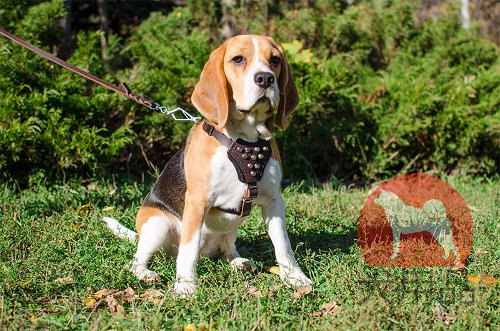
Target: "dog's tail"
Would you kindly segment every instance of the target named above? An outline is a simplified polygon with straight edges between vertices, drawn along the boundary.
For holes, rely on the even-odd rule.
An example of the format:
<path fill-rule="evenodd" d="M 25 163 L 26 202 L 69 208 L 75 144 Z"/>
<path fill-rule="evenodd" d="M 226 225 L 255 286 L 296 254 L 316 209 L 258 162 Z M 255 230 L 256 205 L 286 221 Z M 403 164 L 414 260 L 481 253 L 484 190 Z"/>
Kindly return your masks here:
<path fill-rule="evenodd" d="M 134 242 L 138 239 L 138 234 L 119 223 L 116 219 L 108 217 L 102 217 L 103 221 L 106 222 L 106 223 L 109 228 L 115 235 L 116 236 L 122 239 L 126 239 L 130 241 L 130 242 Z"/>

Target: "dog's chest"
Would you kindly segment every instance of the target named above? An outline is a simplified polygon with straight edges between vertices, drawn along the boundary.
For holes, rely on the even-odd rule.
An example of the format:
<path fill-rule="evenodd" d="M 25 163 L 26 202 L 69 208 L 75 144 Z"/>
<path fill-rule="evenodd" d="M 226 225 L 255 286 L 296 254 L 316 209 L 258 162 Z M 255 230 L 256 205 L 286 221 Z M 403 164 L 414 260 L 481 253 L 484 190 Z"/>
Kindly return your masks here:
<path fill-rule="evenodd" d="M 228 158 L 227 153 L 227 148 L 223 147 L 219 147 L 210 161 L 211 175 L 209 201 L 211 206 L 226 210 L 240 210 L 242 199 L 246 191 L 247 185 L 239 181 L 237 173 L 234 166 Z M 260 204 L 279 193 L 279 188 L 281 177 L 281 171 L 278 163 L 275 159 L 271 158 L 268 162 L 263 174 L 262 179 L 257 183 L 259 194 L 256 203 Z"/>

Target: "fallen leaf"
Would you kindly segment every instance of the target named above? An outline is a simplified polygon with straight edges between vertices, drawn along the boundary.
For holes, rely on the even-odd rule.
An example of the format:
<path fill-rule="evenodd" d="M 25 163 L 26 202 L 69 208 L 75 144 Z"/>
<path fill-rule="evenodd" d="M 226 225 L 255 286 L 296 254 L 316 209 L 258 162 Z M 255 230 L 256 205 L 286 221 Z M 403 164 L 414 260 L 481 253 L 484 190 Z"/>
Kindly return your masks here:
<path fill-rule="evenodd" d="M 340 308 L 335 301 L 331 301 L 333 302 L 323 304 L 321 307 L 322 312 L 323 314 L 323 316 L 328 316 L 334 314 L 337 310 L 341 309 Z"/>
<path fill-rule="evenodd" d="M 469 281 L 475 284 L 484 283 L 482 284 L 488 285 L 492 285 L 498 283 L 498 279 L 495 278 L 489 275 L 471 275 L 467 277 Z"/>
<path fill-rule="evenodd" d="M 112 314 L 122 314 L 125 312 L 124 307 L 117 302 L 116 298 L 111 295 L 109 295 L 105 297 L 104 301 L 107 302 L 109 309 Z"/>
<path fill-rule="evenodd" d="M 310 314 L 313 317 L 328 316 L 333 315 L 336 311 L 340 309 L 340 308 L 335 301 L 333 301 L 329 303 L 324 303 L 321 307 L 321 311 L 317 312 L 317 311 Z"/>
<path fill-rule="evenodd" d="M 189 324 L 183 327 L 183 330 L 186 331 L 203 331 L 214 330 L 217 326 L 217 322 L 213 322 L 208 325 L 208 326 L 205 324 L 199 324 L 196 326 L 193 324 Z"/>
<path fill-rule="evenodd" d="M 92 296 L 93 297 L 97 299 L 102 299 L 107 296 L 114 294 L 121 291 L 117 290 L 112 290 L 106 289 L 102 289 L 96 292 L 91 294 Z"/>
<path fill-rule="evenodd" d="M 292 295 L 292 296 L 294 299 L 298 299 L 305 295 L 310 294 L 313 288 L 312 286 L 307 286 L 299 289 L 295 292 Z"/>
<path fill-rule="evenodd" d="M 125 298 L 126 301 L 130 303 L 141 299 L 139 296 L 135 294 L 135 291 L 131 288 L 129 287 L 123 291 Z"/>
<path fill-rule="evenodd" d="M 482 275 L 481 278 L 482 283 L 487 284 L 485 285 L 490 285 L 498 283 L 498 279 L 495 278 L 491 276 L 487 275 Z"/>
<path fill-rule="evenodd" d="M 148 289 L 142 293 L 142 299 L 146 302 L 157 304 L 160 304 L 164 296 L 164 294 L 162 291 L 154 289 Z"/>
<path fill-rule="evenodd" d="M 101 210 L 105 212 L 108 211 L 115 209 L 114 208 L 114 206 L 109 206 L 104 208 Z"/>
<path fill-rule="evenodd" d="M 74 282 L 73 278 L 71 277 L 64 277 L 62 278 L 57 278 L 55 281 L 55 283 L 60 284 L 73 284 Z"/>
<path fill-rule="evenodd" d="M 31 323 L 36 323 L 38 320 L 38 318 L 34 316 L 31 316 L 29 319 Z"/>
<path fill-rule="evenodd" d="M 489 253 L 490 252 L 482 249 L 483 248 L 478 248 L 476 251 L 477 254 L 484 255 Z"/>
<path fill-rule="evenodd" d="M 260 290 L 253 286 L 249 286 L 248 284 L 249 283 L 245 284 L 245 288 L 247 288 L 247 290 L 246 294 L 248 294 L 248 295 L 260 298 L 263 296 Z"/>
<path fill-rule="evenodd" d="M 456 316 L 454 314 L 446 313 L 442 307 L 439 303 L 436 303 L 434 311 L 434 317 L 443 321 L 444 324 L 448 326 L 452 323 Z"/>
<path fill-rule="evenodd" d="M 280 274 L 280 267 L 278 266 L 273 266 L 266 268 L 266 270 L 267 272 L 275 274 L 279 276 Z"/>
<path fill-rule="evenodd" d="M 471 276 L 467 276 L 468 280 L 473 283 L 476 284 L 480 283 L 480 279 L 478 275 L 469 275 Z"/>
<path fill-rule="evenodd" d="M 88 298 L 84 298 L 83 301 L 85 306 L 88 307 L 93 306 L 95 305 L 97 301 L 92 297 Z"/>

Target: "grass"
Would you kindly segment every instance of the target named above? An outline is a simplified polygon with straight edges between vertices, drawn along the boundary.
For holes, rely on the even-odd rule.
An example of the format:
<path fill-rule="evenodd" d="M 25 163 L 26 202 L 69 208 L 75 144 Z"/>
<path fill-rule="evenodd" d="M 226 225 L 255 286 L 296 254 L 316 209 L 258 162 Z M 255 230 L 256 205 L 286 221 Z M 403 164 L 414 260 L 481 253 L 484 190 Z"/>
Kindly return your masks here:
<path fill-rule="evenodd" d="M 173 257 L 158 255 L 152 263 L 152 269 L 160 273 L 163 282 L 152 285 L 139 283 L 126 269 L 135 251 L 135 245 L 115 238 L 99 219 L 103 215 L 112 215 L 132 229 L 136 212 L 151 185 L 124 179 L 120 181 L 115 192 L 112 183 L 100 181 L 85 186 L 73 184 L 52 187 L 40 186 L 20 191 L 7 184 L 0 185 L 0 214 L 2 221 L 0 236 L 0 325 L 2 329 L 166 329 L 181 330 L 188 324 L 208 324 L 215 321 L 219 330 L 291 330 L 370 329 L 444 329 L 449 327 L 433 316 L 435 304 L 439 303 L 446 311 L 456 315 L 452 329 L 500 329 L 499 285 L 475 285 L 467 280 L 467 275 L 488 274 L 500 279 L 500 230 L 499 225 L 500 181 L 483 179 L 446 179 L 458 190 L 472 208 L 475 239 L 466 267 L 461 273 L 445 268 L 372 268 L 365 264 L 357 244 L 357 219 L 360 208 L 368 196 L 368 189 L 357 189 L 327 184 L 315 186 L 293 185 L 284 189 L 290 237 L 299 263 L 315 283 L 313 292 L 299 299 L 292 298 L 293 290 L 283 286 L 276 275 L 264 272 L 255 275 L 231 270 L 224 262 L 201 259 L 197 267 L 199 286 L 197 296 L 189 300 L 178 299 L 171 294 L 175 271 Z M 140 301 L 124 304 L 125 314 L 113 316 L 104 305 L 89 312 L 83 301 L 99 289 L 124 289 L 131 286 L 140 296 L 148 288 L 160 289 L 166 293 L 165 299 L 155 303 Z M 250 258 L 262 267 L 275 265 L 273 249 L 257 209 L 241 228 L 238 243 L 243 256 Z M 333 316 L 313 317 L 310 313 L 320 310 L 321 305 L 334 300 L 341 308 Z M 245 283 L 255 287 L 264 294 L 260 298 L 246 294 Z M 73 284 L 57 284 L 55 280 L 62 277 L 73 277 Z M 489 253 L 477 253 L 478 248 Z"/>

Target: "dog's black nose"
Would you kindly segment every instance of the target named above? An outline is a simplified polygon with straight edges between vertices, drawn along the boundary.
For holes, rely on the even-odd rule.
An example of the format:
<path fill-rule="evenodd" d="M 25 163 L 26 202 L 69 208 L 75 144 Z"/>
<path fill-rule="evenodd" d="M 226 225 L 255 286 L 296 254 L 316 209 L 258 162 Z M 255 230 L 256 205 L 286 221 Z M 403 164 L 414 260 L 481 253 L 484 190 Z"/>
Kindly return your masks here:
<path fill-rule="evenodd" d="M 255 82 L 259 87 L 266 88 L 270 87 L 274 82 L 274 77 L 273 73 L 265 72 L 259 72 L 255 74 L 254 79 Z"/>

